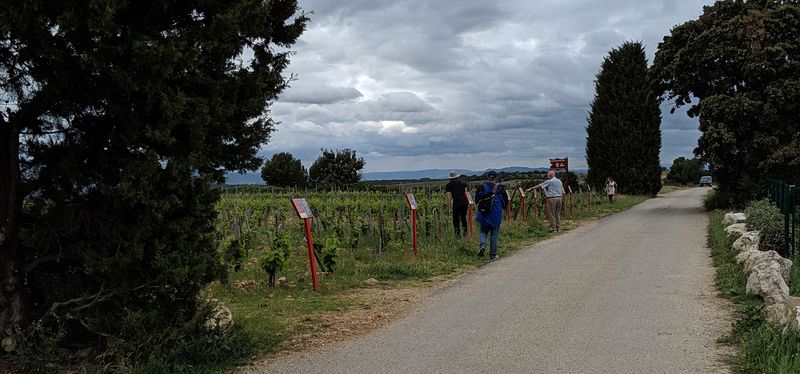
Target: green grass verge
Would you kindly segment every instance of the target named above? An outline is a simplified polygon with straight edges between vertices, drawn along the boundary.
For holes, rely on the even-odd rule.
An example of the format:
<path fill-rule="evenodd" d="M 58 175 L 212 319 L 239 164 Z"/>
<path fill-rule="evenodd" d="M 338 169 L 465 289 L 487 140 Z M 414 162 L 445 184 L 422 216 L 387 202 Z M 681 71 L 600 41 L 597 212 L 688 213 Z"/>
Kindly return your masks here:
<path fill-rule="evenodd" d="M 738 320 L 734 322 L 731 335 L 720 340 L 721 343 L 732 344 L 739 349 L 739 353 L 731 363 L 734 370 L 740 373 L 800 373 L 800 336 L 794 332 L 782 333 L 782 328 L 766 323 L 760 312 L 763 303 L 759 298 L 745 294 L 746 278 L 741 265 L 735 262 L 736 251 L 731 247 L 733 239 L 727 236 L 722 223 L 723 213 L 715 210 L 711 215 L 708 230 L 708 245 L 711 250 L 714 263 L 717 267 L 716 282 L 721 295 L 729 299 L 735 304 Z M 795 266 L 792 273 L 792 284 L 796 283 Z"/>
<path fill-rule="evenodd" d="M 375 278 L 381 288 L 414 287 L 434 284 L 489 263 L 488 257 L 477 257 L 478 241 L 478 229 L 476 225 L 474 240 L 457 239 L 451 233 L 441 238 L 421 238 L 416 257 L 412 254 L 409 239 L 390 240 L 388 248 L 380 253 L 368 249 L 344 250 L 339 253 L 335 272 L 322 274 L 319 279 L 320 289 L 317 293 L 310 290 L 311 277 L 308 268 L 308 255 L 301 232 L 291 233 L 292 248 L 286 268 L 279 271 L 278 277 L 287 277 L 288 287 L 268 288 L 267 275 L 256 262 L 262 253 L 250 253 L 240 272 L 231 273 L 227 284 L 213 283 L 204 292 L 203 297 L 220 299 L 232 310 L 236 327 L 231 338 L 223 342 L 226 350 L 239 353 L 231 356 L 192 360 L 182 364 L 171 361 L 176 353 L 190 357 L 204 353 L 192 342 L 183 348 L 164 347 L 156 352 L 163 352 L 134 367 L 132 373 L 189 372 L 205 373 L 225 371 L 243 363 L 247 357 L 262 356 L 282 350 L 295 338 L 325 329 L 322 316 L 343 311 L 352 306 L 367 309 L 371 308 L 368 304 L 354 296 L 352 291 L 363 286 L 366 279 Z M 503 222 L 498 253 L 504 256 L 549 237 L 546 221 L 541 218 L 527 221 Z M 585 202 L 574 213 L 574 220 L 563 220 L 563 230 L 567 231 L 587 222 L 627 209 L 646 200 L 647 196 L 622 196 L 612 204 L 602 199 L 594 199 L 591 210 Z"/>

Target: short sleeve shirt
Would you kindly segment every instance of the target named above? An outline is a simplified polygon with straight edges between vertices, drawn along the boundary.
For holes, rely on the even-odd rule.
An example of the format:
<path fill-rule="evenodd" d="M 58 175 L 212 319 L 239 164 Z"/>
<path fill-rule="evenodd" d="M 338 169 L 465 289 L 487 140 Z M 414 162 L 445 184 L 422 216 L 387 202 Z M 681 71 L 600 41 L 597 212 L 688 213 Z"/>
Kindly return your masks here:
<path fill-rule="evenodd" d="M 554 177 L 551 179 L 546 180 L 538 186 L 543 188 L 546 197 L 550 198 L 551 197 L 560 197 L 564 195 L 564 190 L 562 182 L 558 178 Z"/>
<path fill-rule="evenodd" d="M 463 206 L 468 204 L 465 194 L 466 190 L 466 183 L 456 178 L 447 183 L 445 190 L 451 193 L 453 198 L 453 206 Z"/>

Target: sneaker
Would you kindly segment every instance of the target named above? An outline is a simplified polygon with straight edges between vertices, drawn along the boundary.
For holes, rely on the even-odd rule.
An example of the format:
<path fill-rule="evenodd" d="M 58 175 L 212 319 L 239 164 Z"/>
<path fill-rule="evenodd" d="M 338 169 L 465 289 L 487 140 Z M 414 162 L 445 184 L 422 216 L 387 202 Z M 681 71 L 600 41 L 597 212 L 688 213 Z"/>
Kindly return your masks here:
<path fill-rule="evenodd" d="M 477 255 L 480 257 L 483 257 L 485 252 L 485 248 L 480 248 L 480 249 Z"/>
<path fill-rule="evenodd" d="M 495 261 L 493 260 L 497 260 L 501 257 L 498 255 L 494 255 L 496 256 L 490 256 L 490 260 Z"/>

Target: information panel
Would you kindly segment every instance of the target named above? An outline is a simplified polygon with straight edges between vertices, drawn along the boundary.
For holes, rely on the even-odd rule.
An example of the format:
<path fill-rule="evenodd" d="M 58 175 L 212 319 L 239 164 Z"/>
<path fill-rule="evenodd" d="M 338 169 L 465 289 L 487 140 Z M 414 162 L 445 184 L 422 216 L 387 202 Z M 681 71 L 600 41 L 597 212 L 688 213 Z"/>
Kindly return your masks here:
<path fill-rule="evenodd" d="M 295 211 L 301 219 L 313 218 L 314 216 L 305 198 L 291 198 L 291 202 Z"/>

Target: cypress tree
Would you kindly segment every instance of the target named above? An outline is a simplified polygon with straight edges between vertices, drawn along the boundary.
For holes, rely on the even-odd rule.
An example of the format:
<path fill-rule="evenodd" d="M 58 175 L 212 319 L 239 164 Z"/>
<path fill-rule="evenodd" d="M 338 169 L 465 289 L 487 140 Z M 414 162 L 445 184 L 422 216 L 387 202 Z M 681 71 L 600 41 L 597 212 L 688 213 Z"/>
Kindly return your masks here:
<path fill-rule="evenodd" d="M 596 189 L 602 187 L 607 176 L 611 176 L 617 182 L 624 193 L 635 194 L 655 195 L 661 187 L 660 177 L 661 173 L 659 154 L 661 145 L 659 97 L 650 82 L 644 48 L 640 42 L 626 42 L 619 47 L 612 50 L 604 60 L 595 81 L 596 91 L 588 120 L 586 153 L 588 168 L 587 182 Z"/>
<path fill-rule="evenodd" d="M 217 193 L 210 184 L 223 182 L 225 170 L 256 170 L 263 161 L 255 155 L 275 127 L 267 108 L 288 83 L 282 72 L 289 62 L 289 49 L 304 30 L 308 18 L 299 11 L 296 0 L 124 1 L 41 0 L 3 3 L 0 12 L 0 136 L 0 334 L 3 339 L 49 332 L 74 348 L 83 343 L 101 346 L 102 341 L 129 342 L 146 339 L 148 332 L 181 337 L 179 330 L 197 319 L 197 296 L 206 283 L 221 275 L 221 257 L 214 243 Z M 159 346 L 149 343 L 130 346 Z"/>

